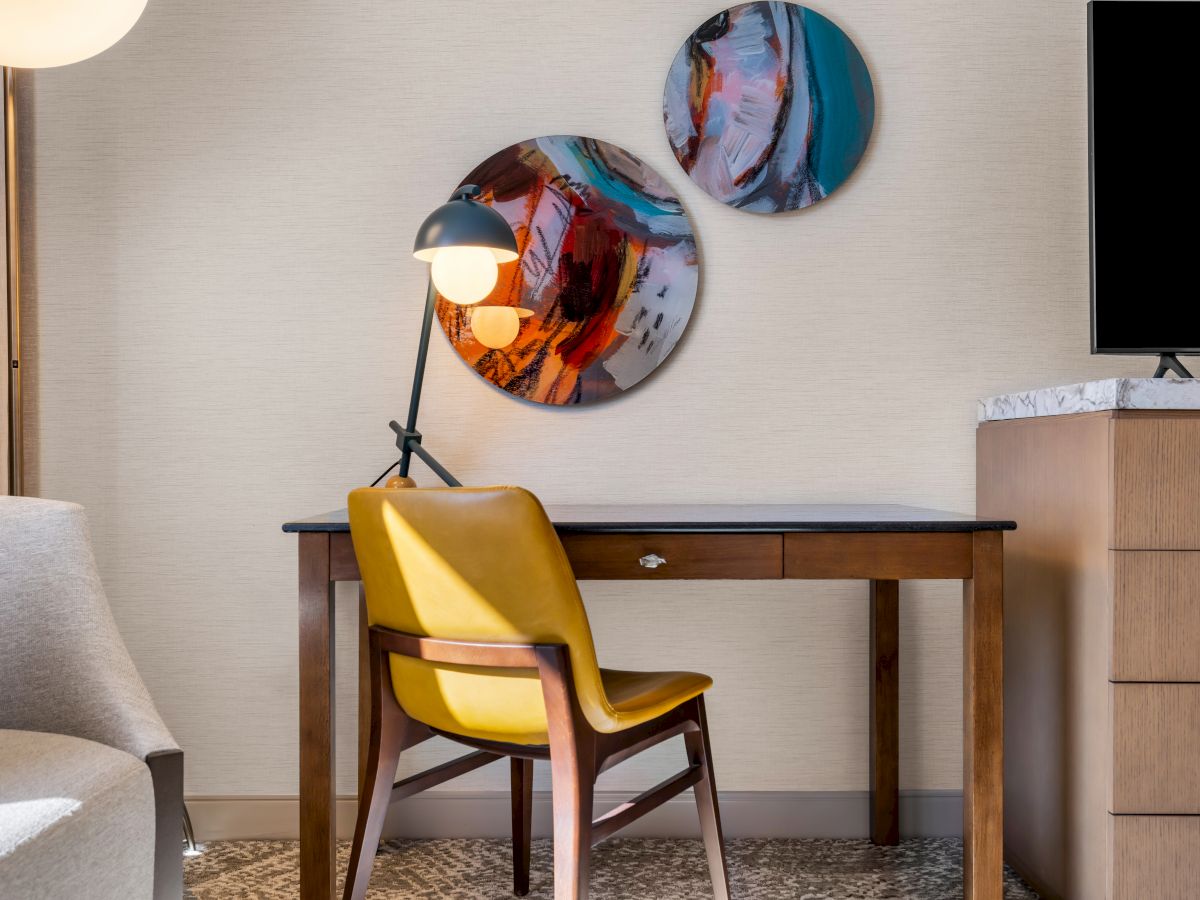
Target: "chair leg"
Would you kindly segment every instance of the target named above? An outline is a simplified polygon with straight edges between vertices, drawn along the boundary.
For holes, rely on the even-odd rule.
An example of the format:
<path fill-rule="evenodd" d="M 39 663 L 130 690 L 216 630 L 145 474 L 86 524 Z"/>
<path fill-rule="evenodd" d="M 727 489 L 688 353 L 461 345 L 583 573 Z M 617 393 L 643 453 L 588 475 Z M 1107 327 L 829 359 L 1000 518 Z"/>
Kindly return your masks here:
<path fill-rule="evenodd" d="M 186 804 L 184 803 L 182 813 L 182 826 L 185 857 L 194 857 L 202 854 L 202 850 L 195 838 L 195 833 Z"/>
<path fill-rule="evenodd" d="M 183 875 L 183 854 L 180 843 L 180 823 L 187 814 L 183 800 L 184 754 L 179 750 L 151 752 L 145 760 L 151 776 L 154 794 L 156 827 L 153 897 L 157 900 L 177 900 L 184 894 Z"/>
<path fill-rule="evenodd" d="M 575 696 L 569 657 L 565 647 L 538 648 L 539 669 L 548 717 L 554 824 L 554 900 L 587 900 L 589 887 L 589 870 L 594 787 L 597 773 L 596 758 L 596 736 L 580 709 Z"/>
<path fill-rule="evenodd" d="M 587 900 L 588 896 L 594 783 L 594 765 L 589 754 L 578 752 L 583 748 L 557 748 L 551 743 L 551 754 L 554 832 L 554 900 Z"/>
<path fill-rule="evenodd" d="M 410 721 L 398 704 L 393 693 L 385 653 L 372 652 L 372 717 L 370 739 L 360 795 L 355 832 L 343 896 L 345 900 L 363 900 L 365 895 L 387 812 L 401 752 L 408 734 Z"/>
<path fill-rule="evenodd" d="M 685 745 L 691 764 L 700 764 L 703 774 L 701 780 L 695 784 L 694 790 L 709 866 L 715 900 L 729 900 L 730 893 L 726 861 L 725 843 L 722 829 L 703 696 L 694 700 L 698 730 L 685 733 Z"/>
<path fill-rule="evenodd" d="M 532 827 L 532 798 L 533 760 L 512 757 L 511 763 L 512 833 L 513 875 L 515 896 L 525 897 L 529 891 L 531 835 Z"/>

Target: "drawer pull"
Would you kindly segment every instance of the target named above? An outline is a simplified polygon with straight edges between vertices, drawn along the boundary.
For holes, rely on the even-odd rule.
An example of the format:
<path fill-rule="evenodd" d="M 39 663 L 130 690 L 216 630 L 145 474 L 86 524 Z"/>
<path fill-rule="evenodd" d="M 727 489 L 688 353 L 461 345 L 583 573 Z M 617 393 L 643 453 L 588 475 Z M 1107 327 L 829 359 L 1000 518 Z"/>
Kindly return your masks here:
<path fill-rule="evenodd" d="M 654 552 L 639 559 L 639 564 L 643 567 L 649 569 L 655 569 L 667 563 L 667 560 Z"/>

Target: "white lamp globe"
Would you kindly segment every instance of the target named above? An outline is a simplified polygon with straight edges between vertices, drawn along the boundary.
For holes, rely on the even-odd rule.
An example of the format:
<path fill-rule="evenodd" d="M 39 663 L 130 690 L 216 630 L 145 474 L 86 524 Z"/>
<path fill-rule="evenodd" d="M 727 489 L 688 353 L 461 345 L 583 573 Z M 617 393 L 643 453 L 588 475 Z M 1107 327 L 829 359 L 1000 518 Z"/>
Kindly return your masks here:
<path fill-rule="evenodd" d="M 45 68 L 65 65 L 85 60 L 102 52 L 115 44 L 130 31 L 146 7 L 148 0 L 4 0 L 0 5 L 0 65 L 17 68 Z"/>
<path fill-rule="evenodd" d="M 438 248 L 433 260 L 430 273 L 433 283 L 443 297 L 457 304 L 468 305 L 480 302 L 492 292 L 498 282 L 498 265 L 492 250 L 482 247 L 468 246 Z"/>

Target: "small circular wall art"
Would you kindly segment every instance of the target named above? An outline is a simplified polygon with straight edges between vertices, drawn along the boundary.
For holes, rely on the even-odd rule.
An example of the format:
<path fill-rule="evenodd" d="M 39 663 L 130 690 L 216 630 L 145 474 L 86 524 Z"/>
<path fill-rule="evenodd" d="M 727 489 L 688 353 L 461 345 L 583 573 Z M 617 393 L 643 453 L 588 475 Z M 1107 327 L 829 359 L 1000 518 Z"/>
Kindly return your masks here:
<path fill-rule="evenodd" d="M 807 207 L 829 195 L 848 178 L 864 154 L 874 123 L 874 92 L 866 63 L 851 39 L 833 22 L 808 8 L 787 2 L 752 2 L 732 7 L 706 21 L 687 39 L 675 57 L 667 79 L 664 100 L 664 119 L 671 146 L 680 164 L 703 190 L 728 205 L 753 212 L 774 213 Z"/>
<path fill-rule="evenodd" d="M 501 213 L 515 232 L 520 256 L 517 262 L 500 266 L 499 281 L 489 297 L 477 306 L 460 306 L 439 298 L 437 316 L 453 347 L 479 375 L 513 395 L 538 403 L 560 405 L 588 403 L 614 397 L 643 380 L 668 357 L 689 321 L 698 288 L 698 255 L 693 228 L 681 204 L 661 177 L 638 158 L 612 144 L 584 137 L 558 135 L 527 140 L 500 151 L 475 168 L 462 182 L 481 186 L 480 200 Z M 511 306 L 533 311 L 521 324 L 515 341 L 500 349 L 490 349 L 477 340 L 471 329 L 472 311 L 489 306 Z"/>

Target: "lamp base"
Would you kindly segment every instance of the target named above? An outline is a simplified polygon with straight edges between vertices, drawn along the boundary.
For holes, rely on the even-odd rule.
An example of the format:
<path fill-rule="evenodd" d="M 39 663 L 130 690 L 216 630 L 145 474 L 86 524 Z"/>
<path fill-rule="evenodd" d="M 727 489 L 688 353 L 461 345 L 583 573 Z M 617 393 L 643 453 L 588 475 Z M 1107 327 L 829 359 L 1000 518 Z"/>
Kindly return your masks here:
<path fill-rule="evenodd" d="M 397 476 L 390 477 L 385 484 L 386 489 L 414 488 L 418 485 L 415 480 L 408 476 Z"/>

